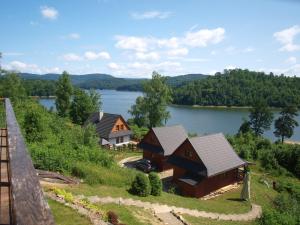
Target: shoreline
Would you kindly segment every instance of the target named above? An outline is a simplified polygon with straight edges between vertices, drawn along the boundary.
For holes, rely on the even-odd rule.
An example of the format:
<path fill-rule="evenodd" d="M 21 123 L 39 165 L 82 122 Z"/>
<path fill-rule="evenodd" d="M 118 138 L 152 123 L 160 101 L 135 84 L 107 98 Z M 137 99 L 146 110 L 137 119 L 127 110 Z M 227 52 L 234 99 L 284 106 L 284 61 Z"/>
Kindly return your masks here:
<path fill-rule="evenodd" d="M 249 110 L 253 107 L 249 106 L 223 106 L 205 105 L 185 105 L 175 104 L 171 104 L 168 106 L 176 107 L 180 107 L 196 109 L 218 109 L 223 110 L 221 109 L 228 110 L 226 109 L 239 110 Z M 276 111 L 278 111 L 282 108 L 278 107 L 271 107 L 269 106 L 270 109 Z"/>
<path fill-rule="evenodd" d="M 30 96 L 30 98 L 37 99 L 56 99 L 56 96 Z"/>

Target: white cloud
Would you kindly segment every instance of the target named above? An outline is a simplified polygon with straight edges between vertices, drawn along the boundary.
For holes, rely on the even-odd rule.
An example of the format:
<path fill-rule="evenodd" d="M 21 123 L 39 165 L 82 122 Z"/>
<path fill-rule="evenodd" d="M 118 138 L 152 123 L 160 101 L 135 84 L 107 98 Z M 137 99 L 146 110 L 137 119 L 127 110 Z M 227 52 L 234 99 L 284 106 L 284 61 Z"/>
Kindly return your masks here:
<path fill-rule="evenodd" d="M 161 38 L 149 37 L 127 36 L 121 35 L 115 36 L 116 41 L 115 47 L 120 49 L 127 50 L 131 50 L 139 52 L 144 52 L 156 50 L 159 48 L 178 49 L 175 51 L 174 49 L 173 53 L 179 52 L 178 50 L 179 48 L 181 52 L 178 54 L 187 54 L 188 49 L 185 47 L 205 47 L 211 44 L 215 44 L 219 43 L 224 39 L 225 29 L 223 28 L 218 28 L 214 29 L 203 29 L 193 32 L 191 31 L 187 32 L 185 36 L 181 37 Z"/>
<path fill-rule="evenodd" d="M 149 41 L 151 41 L 147 38 L 131 36 L 116 36 L 117 42 L 115 45 L 115 47 L 126 50 L 144 51 L 148 51 L 147 50 L 149 46 Z"/>
<path fill-rule="evenodd" d="M 16 52 L 5 52 L 4 51 L 3 56 L 20 56 L 24 55 L 24 53 Z"/>
<path fill-rule="evenodd" d="M 107 52 L 100 52 L 98 53 L 90 51 L 88 51 L 84 53 L 84 55 L 85 59 L 89 60 L 104 59 L 110 59 L 111 57 L 109 53 Z"/>
<path fill-rule="evenodd" d="M 82 59 L 83 58 L 78 55 L 73 53 L 69 53 L 64 55 L 63 54 L 63 59 L 67 61 L 81 61 Z"/>
<path fill-rule="evenodd" d="M 158 60 L 160 59 L 160 55 L 156 52 L 151 52 L 147 53 L 141 52 L 136 52 L 136 54 L 135 55 L 138 60 Z"/>
<path fill-rule="evenodd" d="M 186 48 L 178 48 L 176 49 L 172 49 L 167 52 L 168 55 L 171 56 L 186 56 L 189 52 L 190 51 Z"/>
<path fill-rule="evenodd" d="M 107 65 L 109 69 L 114 70 L 119 70 L 121 68 L 120 65 L 117 64 L 113 62 L 112 62 Z"/>
<path fill-rule="evenodd" d="M 13 61 L 8 64 L 3 65 L 3 68 L 7 70 L 12 70 L 20 72 L 24 72 L 41 74 L 46 73 L 61 73 L 62 71 L 61 69 L 57 67 L 49 68 L 39 67 L 38 65 L 34 64 L 28 64 L 24 62 L 18 61 Z"/>
<path fill-rule="evenodd" d="M 237 66 L 233 65 L 228 65 L 224 68 L 227 70 L 232 70 L 237 68 Z"/>
<path fill-rule="evenodd" d="M 246 47 L 248 48 L 243 49 L 243 52 L 248 53 L 253 52 L 255 49 L 251 47 Z"/>
<path fill-rule="evenodd" d="M 296 57 L 289 57 L 285 62 L 289 64 L 296 64 L 297 62 L 297 61 Z"/>
<path fill-rule="evenodd" d="M 292 26 L 292 27 L 285 29 L 275 33 L 274 34 L 275 39 L 280 42 L 283 46 L 278 50 L 282 51 L 286 51 L 290 52 L 300 50 L 300 45 L 294 44 L 294 40 L 297 35 L 300 34 L 300 27 L 298 26 Z"/>
<path fill-rule="evenodd" d="M 70 34 L 66 36 L 70 39 L 75 39 L 73 40 L 77 39 L 80 39 L 80 34 L 76 33 L 70 33 Z"/>
<path fill-rule="evenodd" d="M 205 47 L 210 44 L 216 44 L 220 42 L 224 39 L 225 35 L 225 29 L 223 28 L 217 28 L 215 29 L 203 29 L 193 32 L 191 31 L 187 32 L 184 38 L 184 43 L 189 46 L 194 47 Z"/>
<path fill-rule="evenodd" d="M 165 19 L 171 16 L 172 14 L 171 12 L 165 11 L 164 12 L 158 11 L 145 11 L 147 12 L 140 13 L 134 12 L 136 13 L 131 13 L 131 17 L 134 19 L 140 20 L 147 19 Z"/>
<path fill-rule="evenodd" d="M 44 6 L 42 7 L 41 8 L 41 13 L 44 18 L 48 19 L 53 20 L 57 19 L 58 15 L 58 11 L 54 8 L 52 7 Z"/>
<path fill-rule="evenodd" d="M 174 48 L 178 48 L 180 43 L 179 38 L 175 37 L 171 37 L 173 38 L 165 39 L 157 39 L 157 41 L 156 41 L 159 47 Z"/>
<path fill-rule="evenodd" d="M 190 62 L 204 62 L 211 61 L 209 59 L 205 58 L 183 58 L 183 61 Z"/>

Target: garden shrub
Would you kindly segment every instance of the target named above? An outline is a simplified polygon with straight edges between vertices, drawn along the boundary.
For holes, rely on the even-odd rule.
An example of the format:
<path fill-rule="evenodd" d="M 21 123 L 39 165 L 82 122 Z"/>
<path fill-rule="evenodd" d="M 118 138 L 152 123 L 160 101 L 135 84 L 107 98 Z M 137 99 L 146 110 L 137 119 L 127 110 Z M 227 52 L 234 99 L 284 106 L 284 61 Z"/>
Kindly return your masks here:
<path fill-rule="evenodd" d="M 118 225 L 119 223 L 117 214 L 112 211 L 109 211 L 107 214 L 108 218 L 108 222 L 114 225 Z"/>
<path fill-rule="evenodd" d="M 152 171 L 149 175 L 149 179 L 151 187 L 151 195 L 156 196 L 160 196 L 162 191 L 162 182 L 159 177 L 157 173 L 153 172 Z"/>
<path fill-rule="evenodd" d="M 138 173 L 135 178 L 133 182 L 132 183 L 130 191 L 134 194 L 144 197 L 148 196 L 151 192 L 151 188 L 149 180 L 147 176 L 141 173 Z"/>

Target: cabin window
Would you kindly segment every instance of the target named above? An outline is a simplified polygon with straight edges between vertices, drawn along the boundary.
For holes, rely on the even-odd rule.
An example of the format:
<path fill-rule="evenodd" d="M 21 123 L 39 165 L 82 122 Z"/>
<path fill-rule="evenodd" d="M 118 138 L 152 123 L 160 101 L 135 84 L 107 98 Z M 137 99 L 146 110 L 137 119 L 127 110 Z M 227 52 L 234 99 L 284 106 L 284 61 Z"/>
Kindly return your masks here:
<path fill-rule="evenodd" d="M 185 157 L 191 158 L 193 155 L 191 150 L 189 149 L 185 149 L 184 154 Z"/>
<path fill-rule="evenodd" d="M 116 141 L 117 144 L 122 143 L 124 142 L 124 138 L 122 137 L 118 137 L 117 136 Z"/>
<path fill-rule="evenodd" d="M 124 125 L 122 123 L 121 128 L 121 130 L 124 130 Z"/>
<path fill-rule="evenodd" d="M 120 129 L 119 125 L 116 125 L 116 130 L 119 131 Z"/>

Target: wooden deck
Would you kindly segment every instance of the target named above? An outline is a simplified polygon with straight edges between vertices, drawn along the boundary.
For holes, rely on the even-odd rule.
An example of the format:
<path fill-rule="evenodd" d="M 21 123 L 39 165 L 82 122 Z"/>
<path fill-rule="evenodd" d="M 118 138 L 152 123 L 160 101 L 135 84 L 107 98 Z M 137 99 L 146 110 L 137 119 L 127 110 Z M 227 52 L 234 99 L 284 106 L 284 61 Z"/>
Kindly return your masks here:
<path fill-rule="evenodd" d="M 11 223 L 11 207 L 10 194 L 9 163 L 8 156 L 7 135 L 7 130 L 5 129 L 1 129 L 0 132 L 0 225 L 10 225 Z"/>

